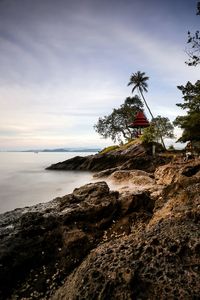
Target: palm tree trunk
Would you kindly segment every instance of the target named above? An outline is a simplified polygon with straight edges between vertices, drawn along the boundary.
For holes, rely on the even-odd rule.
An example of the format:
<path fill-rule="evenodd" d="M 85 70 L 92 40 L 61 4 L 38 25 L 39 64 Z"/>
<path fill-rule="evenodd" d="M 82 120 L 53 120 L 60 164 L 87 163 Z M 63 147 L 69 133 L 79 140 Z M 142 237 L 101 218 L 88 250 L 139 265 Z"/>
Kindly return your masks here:
<path fill-rule="evenodd" d="M 154 117 L 147 103 L 141 90 L 138 88 L 139 91 L 146 106 L 152 118 L 153 120 L 154 118 Z M 162 135 L 158 126 L 157 127 L 158 131 L 160 136 L 161 142 L 165 150 L 166 150 L 166 148 Z"/>
<path fill-rule="evenodd" d="M 152 118 L 153 120 L 154 118 L 154 117 L 147 103 L 141 90 L 139 88 L 139 91 L 147 108 Z"/>

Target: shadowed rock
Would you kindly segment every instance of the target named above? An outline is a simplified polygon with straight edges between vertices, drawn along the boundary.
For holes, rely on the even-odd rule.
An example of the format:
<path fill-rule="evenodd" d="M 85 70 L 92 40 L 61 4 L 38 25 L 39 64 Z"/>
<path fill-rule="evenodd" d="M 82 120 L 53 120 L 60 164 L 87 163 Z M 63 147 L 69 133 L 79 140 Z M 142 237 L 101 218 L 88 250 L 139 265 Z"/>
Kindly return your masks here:
<path fill-rule="evenodd" d="M 100 182 L 101 183 L 89 184 L 74 190 L 74 193 L 61 198 L 58 198 L 48 203 L 37 205 L 29 208 L 19 209 L 6 213 L 1 216 L 0 233 L 1 238 L 0 253 L 0 295 L 4 300 L 15 289 L 14 294 L 21 298 L 32 295 L 36 299 L 40 298 L 46 294 L 46 298 L 62 281 L 82 260 L 88 253 L 93 248 L 97 245 L 103 233 L 103 229 L 107 228 L 112 221 L 118 209 L 118 193 L 114 192 L 110 192 L 106 183 Z"/>
<path fill-rule="evenodd" d="M 151 174 L 141 171 L 131 171 L 119 170 L 111 176 L 117 181 L 126 185 L 127 180 L 140 183 L 145 179 L 147 183 L 151 183 L 149 190 L 133 191 L 127 189 L 125 193 L 111 192 L 105 182 L 92 183 L 76 189 L 73 193 L 46 203 L 13 211 L 0 215 L 0 299 L 64 299 L 68 300 L 139 299 L 198 299 L 200 294 L 200 229 L 200 183 L 199 160 L 184 163 L 173 163 L 158 168 L 155 174 L 156 182 Z M 152 191 L 160 192 L 153 196 Z"/>
<path fill-rule="evenodd" d="M 49 170 L 79 170 L 102 171 L 107 169 L 111 169 L 115 170 L 115 168 L 126 169 L 138 169 L 153 172 L 157 166 L 165 163 L 170 160 L 166 158 L 157 157 L 153 158 L 151 154 L 151 146 L 146 146 L 140 143 L 138 143 L 133 145 L 126 149 L 120 149 L 114 150 L 104 154 L 97 154 L 84 157 L 77 156 L 62 162 L 57 163 L 52 165 L 47 168 Z"/>
<path fill-rule="evenodd" d="M 200 221 L 200 184 L 194 177 L 171 185 L 163 189 L 163 197 L 165 197 L 165 202 L 162 207 L 158 210 L 148 219 L 145 228 L 143 225 L 142 230 L 133 231 L 129 230 L 129 234 L 115 237 L 94 249 L 78 268 L 72 272 L 63 285 L 55 294 L 52 298 L 54 300 L 67 299 L 65 300 L 90 299 L 190 299 L 198 299 L 200 294 Z M 144 207 L 148 207 L 147 203 L 152 203 L 144 199 L 139 199 L 133 204 L 130 197 L 129 201 L 123 201 L 122 205 L 124 212 L 133 211 Z M 150 214 L 153 209 L 153 205 L 149 207 Z"/>

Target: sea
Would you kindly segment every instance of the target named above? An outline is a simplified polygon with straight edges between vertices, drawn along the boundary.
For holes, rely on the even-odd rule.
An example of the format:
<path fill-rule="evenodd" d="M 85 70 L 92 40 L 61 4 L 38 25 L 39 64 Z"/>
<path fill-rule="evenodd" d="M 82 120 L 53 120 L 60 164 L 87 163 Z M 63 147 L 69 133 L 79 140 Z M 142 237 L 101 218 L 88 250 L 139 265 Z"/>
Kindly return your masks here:
<path fill-rule="evenodd" d="M 93 181 L 92 173 L 84 171 L 60 171 L 46 170 L 44 169 L 52 164 L 66 160 L 75 156 L 85 156 L 95 153 L 81 152 L 40 152 L 36 153 L 32 152 L 0 152 L 0 213 L 23 207 L 30 206 L 40 203 L 49 201 L 57 197 L 63 196 L 71 192 L 76 188 Z"/>

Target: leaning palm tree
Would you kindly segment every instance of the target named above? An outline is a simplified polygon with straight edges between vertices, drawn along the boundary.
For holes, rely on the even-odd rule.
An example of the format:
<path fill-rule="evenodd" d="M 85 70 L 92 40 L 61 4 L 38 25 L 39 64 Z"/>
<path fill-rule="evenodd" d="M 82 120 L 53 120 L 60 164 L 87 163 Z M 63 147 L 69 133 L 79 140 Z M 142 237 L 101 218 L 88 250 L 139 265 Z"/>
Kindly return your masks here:
<path fill-rule="evenodd" d="M 143 100 L 153 120 L 154 119 L 155 119 L 145 99 L 143 92 L 147 92 L 148 90 L 147 91 L 148 86 L 147 81 L 149 78 L 149 77 L 145 75 L 145 72 L 141 72 L 139 71 L 131 74 L 130 81 L 129 80 L 128 86 L 131 85 L 133 85 L 132 92 L 133 93 L 135 89 L 137 89 Z M 161 140 L 162 143 L 164 148 L 166 148 L 163 140 L 162 135 L 160 132 L 159 127 L 158 130 Z"/>
<path fill-rule="evenodd" d="M 148 76 L 145 76 L 145 72 L 141 72 L 139 71 L 137 72 L 132 74 L 129 81 L 128 86 L 133 84 L 132 93 L 137 89 L 141 96 L 152 118 L 153 119 L 154 119 L 153 115 L 147 103 L 143 94 L 143 92 L 147 92 L 148 90 L 147 91 L 148 86 L 147 81 L 149 78 Z"/>

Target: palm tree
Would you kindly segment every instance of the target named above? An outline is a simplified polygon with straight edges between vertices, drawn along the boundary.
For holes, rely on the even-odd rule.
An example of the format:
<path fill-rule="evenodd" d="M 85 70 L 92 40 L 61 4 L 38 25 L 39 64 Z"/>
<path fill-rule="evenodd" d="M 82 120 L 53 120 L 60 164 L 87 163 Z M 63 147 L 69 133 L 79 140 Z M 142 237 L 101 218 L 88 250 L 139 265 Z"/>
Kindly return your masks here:
<path fill-rule="evenodd" d="M 152 118 L 153 119 L 154 119 L 153 115 L 144 97 L 143 92 L 147 92 L 148 90 L 147 91 L 148 86 L 147 81 L 149 78 L 148 76 L 145 76 L 145 72 L 141 72 L 139 71 L 137 72 L 132 74 L 129 81 L 128 86 L 131 85 L 133 85 L 132 92 L 133 93 L 136 88 L 139 92 L 150 114 Z"/>
<path fill-rule="evenodd" d="M 141 96 L 153 120 L 154 119 L 155 119 L 147 103 L 143 94 L 143 92 L 147 92 L 148 90 L 148 86 L 147 81 L 149 78 L 150 77 L 146 76 L 145 72 L 141 72 L 140 71 L 131 74 L 130 81 L 129 80 L 128 86 L 131 85 L 133 85 L 132 92 L 133 93 L 135 89 L 137 89 Z M 164 148 L 166 148 L 163 140 L 162 135 L 160 132 L 159 127 L 158 130 L 161 140 L 162 143 Z"/>

